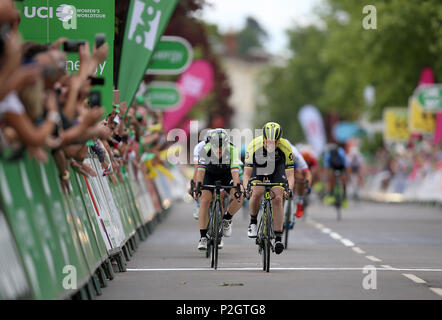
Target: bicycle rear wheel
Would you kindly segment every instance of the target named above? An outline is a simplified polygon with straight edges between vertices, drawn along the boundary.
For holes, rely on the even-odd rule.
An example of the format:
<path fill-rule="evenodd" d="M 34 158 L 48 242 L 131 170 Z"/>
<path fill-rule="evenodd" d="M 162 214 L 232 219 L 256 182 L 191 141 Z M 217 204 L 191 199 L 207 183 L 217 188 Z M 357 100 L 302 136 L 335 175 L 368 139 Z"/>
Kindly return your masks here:
<path fill-rule="evenodd" d="M 335 205 L 337 212 L 337 221 L 341 221 L 342 219 L 342 188 L 340 184 L 338 184 L 335 188 L 335 195 L 334 193 L 335 201 Z"/>

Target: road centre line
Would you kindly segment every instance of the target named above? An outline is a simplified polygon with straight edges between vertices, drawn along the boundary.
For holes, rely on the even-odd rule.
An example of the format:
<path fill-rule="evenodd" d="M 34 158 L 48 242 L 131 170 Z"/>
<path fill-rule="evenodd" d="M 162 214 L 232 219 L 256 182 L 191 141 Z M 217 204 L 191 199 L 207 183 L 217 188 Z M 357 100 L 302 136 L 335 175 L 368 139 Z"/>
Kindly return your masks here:
<path fill-rule="evenodd" d="M 292 271 L 360 271 L 365 270 L 365 268 L 357 267 L 271 267 L 271 270 Z M 216 271 L 213 269 L 208 267 L 206 268 L 135 268 L 128 268 L 127 271 L 132 272 L 143 272 L 176 271 Z M 412 272 L 410 271 L 419 272 L 442 272 L 442 269 L 434 268 L 374 268 L 378 271 L 405 271 Z M 223 271 L 262 271 L 262 267 L 220 267 L 216 270 Z"/>
<path fill-rule="evenodd" d="M 342 239 L 342 236 L 335 232 L 331 232 L 333 233 L 330 233 L 330 237 L 331 237 L 336 240 L 338 240 Z"/>
<path fill-rule="evenodd" d="M 382 260 L 374 256 L 368 256 L 367 254 L 366 258 L 374 262 L 381 262 Z"/>
<path fill-rule="evenodd" d="M 396 269 L 392 267 L 393 266 L 387 265 L 381 265 L 381 267 L 391 269 Z"/>
<path fill-rule="evenodd" d="M 426 281 L 418 277 L 413 274 L 409 274 L 403 273 L 402 275 L 413 281 L 413 282 L 421 284 L 422 283 L 426 283 Z"/>
<path fill-rule="evenodd" d="M 352 250 L 359 254 L 365 254 L 365 251 L 358 247 L 353 247 Z"/>
<path fill-rule="evenodd" d="M 429 289 L 435 293 L 441 296 L 442 296 L 442 289 L 440 288 L 434 288 L 430 287 Z"/>
<path fill-rule="evenodd" d="M 352 250 L 359 254 L 365 254 L 365 251 L 358 247 L 355 247 L 354 243 L 348 239 L 344 239 L 337 233 L 321 224 L 316 222 L 312 219 L 311 224 L 322 232 L 330 235 L 333 239 L 338 240 L 346 246 L 352 248 Z M 414 274 L 403 273 L 401 274 L 416 283 L 421 284 L 426 284 L 426 281 L 414 275 Z M 376 270 L 399 271 L 412 271 L 410 270 L 393 268 L 389 265 L 382 265 L 383 268 L 376 268 Z M 437 295 L 442 296 L 442 288 L 432 288 L 428 288 Z M 381 262 L 382 260 L 374 256 L 367 255 L 366 258 L 372 261 L 377 262 Z M 413 271 L 430 271 L 429 269 L 416 269 Z M 433 269 L 432 271 L 436 271 L 438 269 Z"/>
<path fill-rule="evenodd" d="M 340 240 L 345 246 L 349 247 L 353 247 L 354 245 L 354 243 L 348 239 L 342 239 Z"/>

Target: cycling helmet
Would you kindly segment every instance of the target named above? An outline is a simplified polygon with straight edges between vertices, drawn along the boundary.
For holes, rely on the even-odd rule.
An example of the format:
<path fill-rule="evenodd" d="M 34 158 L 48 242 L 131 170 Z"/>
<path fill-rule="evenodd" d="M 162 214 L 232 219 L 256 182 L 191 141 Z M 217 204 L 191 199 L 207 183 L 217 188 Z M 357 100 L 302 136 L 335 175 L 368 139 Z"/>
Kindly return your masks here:
<path fill-rule="evenodd" d="M 274 141 L 279 141 L 279 140 L 282 136 L 282 129 L 278 123 L 274 122 L 267 122 L 263 127 L 263 136 L 265 140 Z"/>
<path fill-rule="evenodd" d="M 212 129 L 208 129 L 210 130 L 207 130 L 204 136 L 204 139 L 203 139 L 207 144 L 210 140 L 210 135 L 213 130 Z"/>
<path fill-rule="evenodd" d="M 227 146 L 229 142 L 229 137 L 226 131 L 226 130 L 219 128 L 212 130 L 210 134 L 210 141 L 214 146 L 218 147 L 218 148 Z"/>

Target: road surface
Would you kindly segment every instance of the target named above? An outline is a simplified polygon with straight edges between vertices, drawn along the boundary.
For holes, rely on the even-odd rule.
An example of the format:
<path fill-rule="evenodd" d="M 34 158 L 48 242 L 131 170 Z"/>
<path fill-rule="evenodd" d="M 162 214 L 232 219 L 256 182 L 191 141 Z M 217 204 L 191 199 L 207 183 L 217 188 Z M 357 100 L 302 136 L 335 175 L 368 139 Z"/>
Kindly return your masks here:
<path fill-rule="evenodd" d="M 197 250 L 199 235 L 198 223 L 192 218 L 193 204 L 181 202 L 175 204 L 168 215 L 149 238 L 140 245 L 128 265 L 126 273 L 117 273 L 115 279 L 109 283 L 98 300 L 111 299 L 210 300 L 291 299 L 442 299 L 442 212 L 440 208 L 401 204 L 381 204 L 368 202 L 350 203 L 350 207 L 343 214 L 343 221 L 337 222 L 334 208 L 319 204 L 312 204 L 308 209 L 308 218 L 299 220 L 290 235 L 289 246 L 281 255 L 272 254 L 270 273 L 262 272 L 261 260 L 255 242 L 247 237 L 248 217 L 240 210 L 234 218 L 232 238 L 224 238 L 224 248 L 219 252 L 219 270 L 210 269 L 210 261 Z"/>

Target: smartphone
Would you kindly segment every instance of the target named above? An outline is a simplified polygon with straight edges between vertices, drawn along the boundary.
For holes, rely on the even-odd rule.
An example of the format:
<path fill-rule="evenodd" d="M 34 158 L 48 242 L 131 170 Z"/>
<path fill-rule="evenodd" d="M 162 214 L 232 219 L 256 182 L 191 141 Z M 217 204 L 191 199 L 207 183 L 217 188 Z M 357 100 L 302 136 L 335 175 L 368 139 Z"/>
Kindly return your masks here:
<path fill-rule="evenodd" d="M 95 39 L 96 48 L 99 48 L 100 47 L 105 43 L 106 39 L 106 35 L 103 33 L 99 33 L 101 34 L 96 34 Z"/>
<path fill-rule="evenodd" d="M 91 85 L 93 86 L 97 85 L 99 86 L 103 86 L 105 84 L 105 80 L 104 78 L 96 77 L 89 77 L 89 78 L 91 81 Z"/>
<path fill-rule="evenodd" d="M 68 40 L 68 41 L 63 43 L 63 51 L 68 52 L 78 52 L 80 46 L 86 43 L 86 41 L 84 40 L 77 40 L 79 41 L 73 40 Z"/>
<path fill-rule="evenodd" d="M 3 52 L 5 45 L 5 41 L 7 36 L 11 30 L 11 29 L 10 25 L 5 24 L 0 27 L 0 53 L 4 53 Z"/>
<path fill-rule="evenodd" d="M 89 95 L 89 103 L 90 107 L 101 107 L 101 92 L 95 91 L 91 91 Z"/>

